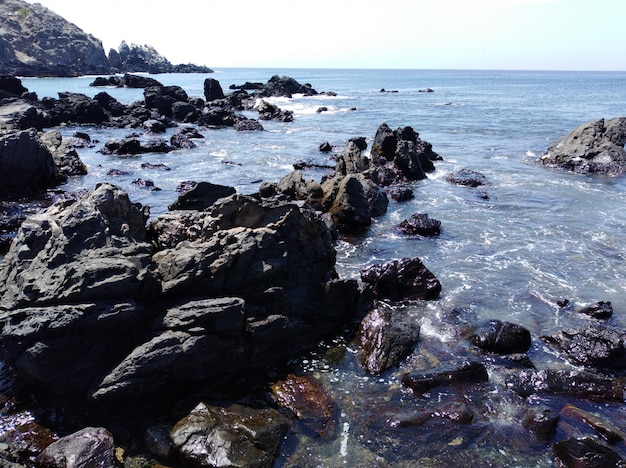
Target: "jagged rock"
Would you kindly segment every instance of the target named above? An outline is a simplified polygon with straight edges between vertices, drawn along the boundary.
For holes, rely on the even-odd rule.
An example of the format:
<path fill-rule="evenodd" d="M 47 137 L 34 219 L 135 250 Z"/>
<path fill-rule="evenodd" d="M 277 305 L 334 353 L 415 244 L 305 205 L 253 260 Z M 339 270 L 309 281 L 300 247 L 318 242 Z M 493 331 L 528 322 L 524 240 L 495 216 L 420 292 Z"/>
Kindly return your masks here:
<path fill-rule="evenodd" d="M 469 335 L 468 340 L 476 346 L 486 351 L 501 354 L 507 354 L 524 353 L 528 351 L 531 345 L 531 336 L 529 331 L 525 328 L 519 325 L 498 320 L 491 320 L 479 324 Z"/>
<path fill-rule="evenodd" d="M 481 173 L 467 168 L 463 168 L 453 173 L 449 174 L 446 178 L 447 181 L 455 185 L 465 186 L 470 187 L 477 187 L 481 186 L 486 185 L 486 177 Z"/>
<path fill-rule="evenodd" d="M 88 427 L 72 434 L 61 438 L 47 447 L 36 459 L 36 466 L 44 468 L 57 468 L 80 467 L 107 467 L 114 466 L 115 447 L 112 435 L 105 428 L 98 428 Z"/>
<path fill-rule="evenodd" d="M 291 98 L 295 94 L 303 94 L 306 96 L 318 95 L 317 91 L 307 84 L 302 85 L 294 79 L 290 77 L 274 75 L 258 90 L 254 91 L 254 95 L 261 97 L 286 97 Z"/>
<path fill-rule="evenodd" d="M 395 260 L 387 263 L 371 265 L 361 271 L 361 279 L 371 287 L 375 298 L 394 300 L 411 299 L 433 300 L 437 298 L 441 290 L 441 284 L 437 279 L 423 264 L 418 258 Z"/>
<path fill-rule="evenodd" d="M 412 350 L 419 339 L 420 327 L 415 318 L 400 310 L 395 310 L 391 307 L 383 303 L 378 303 L 377 307 L 368 313 L 361 322 L 356 340 L 359 346 L 360 362 L 365 370 L 374 375 L 378 375 L 390 368 L 398 365 Z"/>
<path fill-rule="evenodd" d="M 524 397 L 536 394 L 565 394 L 583 398 L 600 399 L 615 401 L 622 401 L 624 397 L 624 386 L 626 382 L 625 378 L 618 378 L 610 377 L 585 371 L 545 370 L 525 370 L 507 375 L 505 383 L 506 387 Z"/>
<path fill-rule="evenodd" d="M 143 142 L 133 137 L 120 140 L 111 141 L 106 143 L 103 148 L 98 151 L 101 153 L 107 155 L 113 154 L 118 155 L 135 155 L 149 153 L 167 153 L 173 151 L 174 147 L 170 146 L 166 140 L 162 139 L 154 139 Z"/>
<path fill-rule="evenodd" d="M 272 395 L 277 405 L 290 411 L 301 421 L 303 425 L 313 431 L 323 439 L 330 439 L 335 435 L 337 426 L 335 404 L 331 398 L 320 383 L 307 376 L 298 376 L 291 374 L 284 379 L 271 386 Z"/>
<path fill-rule="evenodd" d="M 80 158 L 72 142 L 64 140 L 58 130 L 52 130 L 40 136 L 42 141 L 50 150 L 55 163 L 60 173 L 64 176 L 74 176 L 87 174 L 87 168 Z"/>
<path fill-rule="evenodd" d="M 204 95 L 207 102 L 211 102 L 220 99 L 224 99 L 224 94 L 221 86 L 218 80 L 211 78 L 206 78 L 204 82 Z"/>
<path fill-rule="evenodd" d="M 579 312 L 583 314 L 591 317 L 596 319 L 603 320 L 609 319 L 613 314 L 613 308 L 611 302 L 607 301 L 600 301 L 596 303 L 582 308 Z"/>
<path fill-rule="evenodd" d="M 249 468 L 270 468 L 273 464 L 282 440 L 289 428 L 289 421 L 274 409 L 254 409 L 238 405 L 233 405 L 226 408 L 210 406 L 200 402 L 191 413 L 176 424 L 171 432 L 171 437 L 180 459 L 184 466 L 226 468 L 234 467 Z"/>
<path fill-rule="evenodd" d="M 259 118 L 262 120 L 273 120 L 281 122 L 289 122 L 293 121 L 293 111 L 288 111 L 282 110 L 277 106 L 269 103 L 261 98 L 253 108 L 259 113 Z"/>
<path fill-rule="evenodd" d="M 410 388 L 417 393 L 423 393 L 434 387 L 454 385 L 461 386 L 476 383 L 488 381 L 488 376 L 486 368 L 482 363 L 471 361 L 443 364 L 427 372 L 415 371 L 405 373 L 402 378 L 403 385 Z"/>
<path fill-rule="evenodd" d="M 108 61 L 114 72 L 122 73 L 127 72 L 144 72 L 153 74 L 168 73 L 213 73 L 213 70 L 207 67 L 190 64 L 186 64 L 174 65 L 149 45 L 128 44 L 123 40 L 117 50 L 111 48 L 108 56 Z"/>
<path fill-rule="evenodd" d="M 189 102 L 189 97 L 182 87 L 178 86 L 149 86 L 144 89 L 144 96 L 146 107 L 149 109 L 156 109 L 161 116 L 172 117 L 173 115 L 173 107 L 176 102 Z"/>
<path fill-rule="evenodd" d="M 258 193 L 264 198 L 270 198 L 279 194 L 295 201 L 299 200 L 306 201 L 312 207 L 317 210 L 322 210 L 321 202 L 324 196 L 324 193 L 321 185 L 312 179 L 308 180 L 304 179 L 302 171 L 296 170 L 283 177 L 278 183 L 262 183 Z"/>
<path fill-rule="evenodd" d="M 233 195 L 237 192 L 234 187 L 219 185 L 207 182 L 194 183 L 194 186 L 189 186 L 186 192 L 179 196 L 176 202 L 172 203 L 169 207 L 170 210 L 203 210 L 213 205 L 219 199 Z"/>
<path fill-rule="evenodd" d="M 399 202 L 404 202 L 410 200 L 414 198 L 414 194 L 413 190 L 407 187 L 393 187 L 388 189 L 388 192 L 393 200 Z"/>
<path fill-rule="evenodd" d="M 369 228 L 371 224 L 371 219 L 370 204 L 365 192 L 365 188 L 364 184 L 366 180 L 362 176 L 348 175 L 344 177 L 340 176 L 324 182 L 322 186 L 324 193 L 324 198 L 322 204 L 330 214 L 333 222 L 339 231 L 343 233 L 356 235 L 361 234 Z"/>
<path fill-rule="evenodd" d="M 624 148 L 626 141 L 626 117 L 617 117 L 606 121 L 600 119 L 581 125 L 554 143 L 539 160 L 541 164 L 551 167 L 557 167 L 583 174 L 598 173 L 610 175 L 620 175 L 626 171 L 626 152 Z"/>
<path fill-rule="evenodd" d="M 55 164 L 53 156 L 48 147 L 44 144 L 36 131 L 32 129 L 21 131 L 8 131 L 0 134 L 0 197 L 17 196 L 31 194 L 56 185 L 64 179 Z"/>
<path fill-rule="evenodd" d="M 237 131 L 263 131 L 264 129 L 261 123 L 254 119 L 252 119 L 242 116 L 237 116 L 234 123 L 233 128 Z"/>
<path fill-rule="evenodd" d="M 161 87 L 164 85 L 154 78 L 127 73 L 121 77 L 117 76 L 111 76 L 107 78 L 102 77 L 98 77 L 89 85 L 94 87 L 105 86 L 125 87 L 132 88 L 145 88 L 151 86 L 157 86 Z"/>
<path fill-rule="evenodd" d="M 544 340 L 553 346 L 569 360 L 575 364 L 603 369 L 621 370 L 626 369 L 626 351 L 625 347 L 626 333 L 622 330 L 615 329 L 608 327 L 591 325 L 581 329 L 566 329 L 549 336 L 542 336 Z"/>
<path fill-rule="evenodd" d="M 593 438 L 589 437 L 578 438 L 572 437 L 566 440 L 557 442 L 553 444 L 553 452 L 560 466 L 571 467 L 622 467 L 626 462 L 619 454 L 607 445 Z"/>
<path fill-rule="evenodd" d="M 522 422 L 523 426 L 532 433 L 536 435 L 539 439 L 548 440 L 553 436 L 555 432 L 560 419 L 560 415 L 550 408 L 541 408 L 537 409 L 533 408 L 528 410 L 528 411 Z"/>
<path fill-rule="evenodd" d="M 430 237 L 439 235 L 440 233 L 441 222 L 431 218 L 426 214 L 417 213 L 411 216 L 409 219 L 405 220 L 398 225 L 398 228 L 402 233 L 410 235 L 417 235 L 425 237 Z"/>
<path fill-rule="evenodd" d="M 331 152 L 332 150 L 332 146 L 329 142 L 325 142 L 321 144 L 320 143 L 319 150 L 321 152 L 325 152 L 323 153 Z"/>
<path fill-rule="evenodd" d="M 349 141 L 349 142 L 345 149 L 337 158 L 336 173 L 342 175 L 358 174 L 369 171 L 371 162 L 369 158 L 362 155 L 363 148 L 361 148 L 355 141 Z"/>

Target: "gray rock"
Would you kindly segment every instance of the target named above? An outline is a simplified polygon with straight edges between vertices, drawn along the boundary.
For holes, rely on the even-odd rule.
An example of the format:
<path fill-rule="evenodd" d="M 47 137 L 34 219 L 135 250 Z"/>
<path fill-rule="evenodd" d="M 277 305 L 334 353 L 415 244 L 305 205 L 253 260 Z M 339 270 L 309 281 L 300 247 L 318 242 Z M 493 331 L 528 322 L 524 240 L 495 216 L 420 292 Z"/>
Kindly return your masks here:
<path fill-rule="evenodd" d="M 203 210 L 212 206 L 218 199 L 233 195 L 237 192 L 234 187 L 220 185 L 207 182 L 191 183 L 189 190 L 179 196 L 176 202 L 169 205 L 169 210 Z"/>
<path fill-rule="evenodd" d="M 441 285 L 439 281 L 418 258 L 406 258 L 379 264 L 375 264 L 365 268 L 361 272 L 361 279 L 370 286 L 375 298 L 395 300 L 409 299 L 432 300 L 436 299 L 441 291 Z"/>
<path fill-rule="evenodd" d="M 58 440 L 47 447 L 36 459 L 36 466 L 46 468 L 65 468 L 110 467 L 114 466 L 115 447 L 112 435 L 105 428 L 98 428 L 88 427 Z"/>
<path fill-rule="evenodd" d="M 225 408 L 210 406 L 201 402 L 191 413 L 176 424 L 171 432 L 171 438 L 182 462 L 187 466 L 225 468 L 235 467 L 248 468 L 259 468 L 272 466 L 280 444 L 289 427 L 289 421 L 274 409 L 257 410 L 239 405 L 235 405 Z"/>
<path fill-rule="evenodd" d="M 617 117 L 606 121 L 601 119 L 581 125 L 554 143 L 539 160 L 541 164 L 551 167 L 557 167 L 584 174 L 599 173 L 613 176 L 623 174 L 626 170 L 626 152 L 624 148 L 626 141 L 626 117 Z"/>
<path fill-rule="evenodd" d="M 68 140 L 64 140 L 58 130 L 52 130 L 41 135 L 41 140 L 51 151 L 55 164 L 62 175 L 68 176 L 86 175 L 88 171 L 86 166 L 82 161 L 75 148 L 74 144 Z"/>
<path fill-rule="evenodd" d="M 42 142 L 37 132 L 33 129 L 21 131 L 8 131 L 0 134 L 0 196 L 17 196 L 31 194 L 56 185 L 63 179 L 59 172 L 49 148 Z"/>

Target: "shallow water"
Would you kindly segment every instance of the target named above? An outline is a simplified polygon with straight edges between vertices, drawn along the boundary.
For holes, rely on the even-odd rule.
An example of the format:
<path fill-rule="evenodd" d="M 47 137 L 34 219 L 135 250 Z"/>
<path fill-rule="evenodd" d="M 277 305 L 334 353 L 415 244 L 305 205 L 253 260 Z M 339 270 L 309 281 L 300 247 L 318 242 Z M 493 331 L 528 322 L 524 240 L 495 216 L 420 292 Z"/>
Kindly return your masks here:
<path fill-rule="evenodd" d="M 391 201 L 388 213 L 376 220 L 367 235 L 337 242 L 339 276 L 356 278 L 365 265 L 417 255 L 442 283 L 442 297 L 431 305 L 412 304 L 407 307 L 422 322 L 422 340 L 454 341 L 453 333 L 441 318 L 449 309 L 463 309 L 477 319 L 497 319 L 516 322 L 530 329 L 534 341 L 529 355 L 539 369 L 559 362 L 538 337 L 585 321 L 579 315 L 558 308 L 555 301 L 567 298 L 577 304 L 611 301 L 616 313 L 609 323 L 626 327 L 626 241 L 626 179 L 580 176 L 538 166 L 534 161 L 557 139 L 585 121 L 626 115 L 626 73 L 378 70 L 291 70 L 227 69 L 210 76 L 219 80 L 226 93 L 230 84 L 268 80 L 273 74 L 288 75 L 321 91 L 334 91 L 338 95 L 274 100 L 281 108 L 295 111 L 293 123 L 262 122 L 265 132 L 241 133 L 231 129 L 205 130 L 195 149 L 130 157 L 104 156 L 97 152 L 106 141 L 124 136 L 128 131 L 88 128 L 95 148 L 78 150 L 90 174 L 70 180 L 63 190 L 89 189 L 106 180 L 126 188 L 132 200 L 150 206 L 153 217 L 163 213 L 176 198 L 175 188 L 184 180 L 203 180 L 235 186 L 240 193 L 254 193 L 262 180 L 276 181 L 291 171 L 293 162 L 303 161 L 334 165 L 329 156 L 318 151 L 319 145 L 328 140 L 339 153 L 350 137 L 365 136 L 370 143 L 378 126 L 384 122 L 393 128 L 410 125 L 444 158 L 428 179 L 412 184 L 416 199 L 400 204 Z M 506 403 L 495 413 L 489 430 L 503 435 L 499 438 L 488 432 L 440 441 L 442 446 L 459 453 L 446 457 L 437 445 L 407 461 L 383 462 L 364 439 L 364 408 L 369 406 L 384 414 L 385 402 L 398 398 L 415 407 L 416 401 L 400 389 L 397 373 L 391 371 L 380 378 L 368 377 L 357 367 L 353 350 L 349 345 L 346 359 L 332 365 L 314 357 L 298 366 L 324 381 L 341 408 L 340 432 L 334 442 L 322 442 L 305 436 L 285 449 L 284 465 L 300 466 L 385 466 L 385 462 L 407 467 L 418 461 L 423 466 L 444 466 L 464 457 L 476 466 L 497 466 L 505 459 L 517 466 L 551 466 L 550 447 L 519 448 L 509 442 L 519 435 L 506 417 Z M 88 87 L 92 77 L 69 79 L 23 79 L 23 84 L 41 98 L 66 90 L 94 95 L 104 89 Z M 431 239 L 402 236 L 394 226 L 418 211 L 443 222 L 441 236 Z M 490 183 L 480 191 L 448 184 L 444 176 L 464 166 L 484 173 Z M 155 75 L 164 84 L 182 85 L 190 96 L 201 96 L 205 75 Z M 105 89 L 124 104 L 143 98 L 141 90 Z M 595 405 L 591 408 L 626 422 L 624 408 Z M 154 191 L 132 184 L 137 178 L 150 179 L 161 191 Z M 143 162 L 166 164 L 170 171 L 141 169 Z M 106 176 L 110 169 L 126 170 L 130 175 L 114 177 Z M 319 179 L 324 170 L 307 171 L 307 177 Z M 71 135 L 76 129 L 62 128 L 63 135 Z M 419 92 L 429 86 L 435 93 Z M 315 112 L 324 105 L 328 112 Z"/>

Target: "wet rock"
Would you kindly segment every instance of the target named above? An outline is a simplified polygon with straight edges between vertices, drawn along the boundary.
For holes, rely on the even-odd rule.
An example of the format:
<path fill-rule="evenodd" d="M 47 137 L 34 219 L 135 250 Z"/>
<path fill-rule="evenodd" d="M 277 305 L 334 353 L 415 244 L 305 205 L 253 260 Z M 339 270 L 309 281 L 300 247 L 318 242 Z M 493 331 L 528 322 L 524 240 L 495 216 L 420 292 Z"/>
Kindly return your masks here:
<path fill-rule="evenodd" d="M 410 200 L 414 198 L 414 194 L 413 190 L 407 187 L 394 187 L 387 190 L 393 200 L 398 202 L 402 202 Z"/>
<path fill-rule="evenodd" d="M 420 327 L 415 318 L 400 310 L 396 310 L 383 303 L 378 303 L 377 307 L 368 313 L 361 322 L 356 340 L 359 346 L 360 363 L 365 370 L 374 375 L 378 375 L 388 369 L 397 365 L 408 356 L 419 339 Z"/>
<path fill-rule="evenodd" d="M 151 119 L 143 122 L 143 128 L 150 133 L 154 134 L 165 133 L 167 129 L 166 125 L 162 122 L 155 119 Z"/>
<path fill-rule="evenodd" d="M 53 156 L 49 149 L 42 141 L 36 131 L 31 129 L 22 131 L 8 131 L 0 134 L 0 196 L 4 197 L 25 195 L 34 193 L 56 185 L 63 180 L 54 161 Z"/>
<path fill-rule="evenodd" d="M 309 377 L 290 374 L 286 379 L 273 384 L 271 388 L 273 397 L 279 407 L 288 409 L 301 421 L 304 426 L 313 431 L 323 439 L 331 439 L 335 434 L 337 426 L 335 415 L 336 409 L 332 399 L 324 389 L 320 383 Z"/>
<path fill-rule="evenodd" d="M 625 331 L 608 327 L 591 325 L 581 329 L 568 329 L 562 330 L 550 336 L 542 336 L 544 340 L 558 350 L 563 356 L 574 364 L 604 369 L 621 370 L 626 369 L 626 351 L 624 342 L 626 338 Z"/>
<path fill-rule="evenodd" d="M 62 438 L 48 446 L 36 459 L 36 466 L 44 468 L 66 468 L 71 466 L 78 467 L 107 467 L 114 466 L 114 443 L 112 435 L 105 428 L 97 428 L 89 427 Z"/>
<path fill-rule="evenodd" d="M 257 410 L 239 405 L 235 405 L 225 408 L 210 406 L 201 402 L 190 414 L 175 425 L 171 432 L 171 437 L 182 463 L 188 466 L 199 467 L 260 467 L 271 467 L 273 463 L 282 439 L 289 428 L 289 420 L 273 409 Z"/>
<path fill-rule="evenodd" d="M 626 434 L 619 428 L 613 424 L 593 414 L 576 407 L 576 406 L 569 404 L 562 409 L 561 414 L 564 416 L 583 422 L 595 430 L 597 434 L 610 443 L 616 443 L 622 441 L 626 441 Z"/>
<path fill-rule="evenodd" d="M 475 330 L 469 335 L 468 340 L 476 346 L 486 351 L 501 354 L 507 354 L 524 353 L 528 351 L 531 345 L 531 336 L 529 331 L 525 328 L 519 325 L 507 322 L 503 322 L 498 320 L 490 320 L 479 324 Z"/>
<path fill-rule="evenodd" d="M 462 402 L 446 402 L 435 407 L 413 413 L 398 415 L 392 418 L 389 422 L 391 426 L 400 428 L 414 426 L 420 426 L 433 419 L 445 419 L 457 422 L 460 424 L 470 424 L 477 419 L 475 412 L 466 404 Z"/>
<path fill-rule="evenodd" d="M 291 98 L 295 94 L 302 94 L 306 96 L 318 95 L 317 91 L 307 84 L 301 84 L 291 77 L 285 76 L 274 75 L 259 89 L 254 91 L 254 95 L 260 97 L 286 97 Z"/>
<path fill-rule="evenodd" d="M 195 122 L 199 116 L 199 111 L 196 106 L 189 102 L 177 101 L 172 104 L 172 117 L 176 120 L 182 122 Z"/>
<path fill-rule="evenodd" d="M 220 99 L 224 99 L 224 94 L 221 86 L 218 80 L 211 78 L 206 78 L 204 82 L 204 95 L 207 102 L 211 102 Z"/>
<path fill-rule="evenodd" d="M 332 146 L 329 142 L 325 142 L 321 144 L 320 143 L 319 150 L 320 152 L 327 153 L 332 151 Z"/>
<path fill-rule="evenodd" d="M 616 378 L 584 371 L 548 370 L 522 370 L 507 375 L 505 382 L 506 387 L 524 397 L 536 394 L 564 394 L 584 398 L 617 401 L 623 401 L 626 382 L 625 378 Z"/>
<path fill-rule="evenodd" d="M 523 426 L 538 438 L 544 440 L 548 440 L 555 434 L 560 417 L 560 415 L 549 408 L 531 408 L 527 413 L 522 422 Z"/>
<path fill-rule="evenodd" d="M 371 286 L 375 298 L 392 300 L 413 299 L 432 300 L 437 299 L 441 291 L 441 285 L 437 278 L 428 270 L 418 258 L 396 260 L 386 263 L 369 266 L 361 271 L 361 280 Z"/>
<path fill-rule="evenodd" d="M 279 194 L 286 197 L 290 200 L 301 200 L 306 202 L 315 209 L 321 211 L 323 208 L 321 203 L 324 196 L 324 192 L 321 185 L 312 179 L 305 179 L 301 170 L 296 170 L 283 177 L 278 183 L 262 183 L 258 193 L 264 198 L 271 198 Z"/>
<path fill-rule="evenodd" d="M 233 195 L 237 192 L 234 187 L 220 185 L 207 182 L 199 182 L 190 187 L 182 194 L 178 198 L 176 202 L 172 203 L 169 207 L 170 210 L 203 210 L 213 205 L 219 199 Z"/>
<path fill-rule="evenodd" d="M 403 233 L 409 235 L 417 235 L 425 237 L 432 237 L 440 234 L 441 222 L 431 218 L 426 214 L 417 213 L 412 215 L 409 219 L 405 220 L 398 225 L 398 229 Z"/>
<path fill-rule="evenodd" d="M 477 187 L 481 186 L 486 185 L 487 181 L 485 176 L 481 173 L 467 168 L 463 168 L 453 173 L 449 174 L 446 178 L 447 181 L 455 185 L 465 186 L 470 187 Z"/>
<path fill-rule="evenodd" d="M 52 130 L 41 135 L 41 141 L 50 149 L 56 166 L 61 174 L 67 177 L 69 176 L 86 175 L 88 171 L 86 166 L 79 157 L 72 140 L 64 140 L 58 130 Z M 80 140 L 85 141 L 82 137 Z"/>
<path fill-rule="evenodd" d="M 154 109 L 161 115 L 168 117 L 173 117 L 173 112 L 172 108 L 175 102 L 188 102 L 189 98 L 187 94 L 181 86 L 149 86 L 144 89 L 144 96 L 145 104 L 148 109 Z"/>
<path fill-rule="evenodd" d="M 144 439 L 146 447 L 151 454 L 162 460 L 168 460 L 174 451 L 174 447 L 170 435 L 172 427 L 164 424 L 147 427 Z"/>
<path fill-rule="evenodd" d="M 590 437 L 583 438 L 570 438 L 566 440 L 557 442 L 553 446 L 553 452 L 560 466 L 569 467 L 622 467 L 626 462 L 620 455 L 607 445 L 596 440 Z"/>
<path fill-rule="evenodd" d="M 160 163 L 155 164 L 149 163 L 142 163 L 141 166 L 142 169 L 158 170 L 169 171 L 172 169 L 168 166 L 164 164 Z"/>
<path fill-rule="evenodd" d="M 6 75 L 0 75 L 0 99 L 13 96 L 14 97 L 20 97 L 23 93 L 28 92 L 28 88 L 24 87 L 20 79 L 14 76 Z"/>
<path fill-rule="evenodd" d="M 355 141 L 350 141 L 342 153 L 337 157 L 336 172 L 341 175 L 360 174 L 370 169 L 370 159 L 362 155 L 362 151 L 363 151 Z"/>
<path fill-rule="evenodd" d="M 106 155 L 136 155 L 148 153 L 170 153 L 174 148 L 168 144 L 166 140 L 162 139 L 155 139 L 144 142 L 132 137 L 107 142 L 105 145 L 99 152 Z"/>
<path fill-rule="evenodd" d="M 325 206 L 328 206 L 327 210 L 330 214 L 334 224 L 340 232 L 347 234 L 360 235 L 369 228 L 372 222 L 369 202 L 366 197 L 364 185 L 358 177 L 350 175 L 324 182 L 322 186 L 325 196 L 322 202 Z"/>
<path fill-rule="evenodd" d="M 613 314 L 613 308 L 611 302 L 607 301 L 600 301 L 596 303 L 582 308 L 579 312 L 583 314 L 599 320 L 605 320 L 610 318 Z"/>
<path fill-rule="evenodd" d="M 257 120 L 248 118 L 241 116 L 237 116 L 233 125 L 233 128 L 237 131 L 263 131 L 264 129 L 263 125 L 259 122 Z"/>
<path fill-rule="evenodd" d="M 262 120 L 272 120 L 282 122 L 293 122 L 293 111 L 288 111 L 282 110 L 277 106 L 266 101 L 261 99 L 257 103 L 254 108 L 259 114 L 259 118 Z"/>
<path fill-rule="evenodd" d="M 626 152 L 624 148 L 626 141 L 626 117 L 616 117 L 609 120 L 600 119 L 590 122 L 581 125 L 554 143 L 539 160 L 541 164 L 551 167 L 557 167 L 583 174 L 598 173 L 610 175 L 620 175 L 626 171 Z"/>
<path fill-rule="evenodd" d="M 486 368 L 482 363 L 470 361 L 456 363 L 447 363 L 426 372 L 416 371 L 405 373 L 402 378 L 403 385 L 410 388 L 417 393 L 423 393 L 433 388 L 441 386 L 461 386 L 488 381 L 488 376 Z"/>
<path fill-rule="evenodd" d="M 83 124 L 101 124 L 108 120 L 108 117 L 99 101 L 80 93 L 66 92 L 58 92 L 59 98 L 57 99 L 45 97 L 40 102 L 46 110 L 51 120 L 50 126 L 60 125 L 64 123 Z"/>

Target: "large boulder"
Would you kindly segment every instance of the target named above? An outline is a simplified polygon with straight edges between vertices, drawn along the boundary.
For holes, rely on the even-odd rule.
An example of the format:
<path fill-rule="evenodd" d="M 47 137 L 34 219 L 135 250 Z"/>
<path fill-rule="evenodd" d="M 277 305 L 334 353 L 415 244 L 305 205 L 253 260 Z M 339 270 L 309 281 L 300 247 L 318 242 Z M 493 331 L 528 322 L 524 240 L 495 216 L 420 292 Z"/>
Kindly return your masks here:
<path fill-rule="evenodd" d="M 371 288 L 375 298 L 382 299 L 398 300 L 409 299 L 432 300 L 437 299 L 441 290 L 441 285 L 439 281 L 424 265 L 418 258 L 406 258 L 379 264 L 375 264 L 365 268 L 361 272 L 361 279 Z"/>
<path fill-rule="evenodd" d="M 114 465 L 115 449 L 113 437 L 105 428 L 98 428 L 88 427 L 67 436 L 63 437 L 49 445 L 36 459 L 36 466 L 46 468 L 87 467 L 106 467 Z"/>
<path fill-rule="evenodd" d="M 624 148 L 626 141 L 626 117 L 617 117 L 609 120 L 600 119 L 581 125 L 554 143 L 539 160 L 541 164 L 551 167 L 557 167 L 584 174 L 599 173 L 610 175 L 620 175 L 626 171 L 626 152 Z"/>
<path fill-rule="evenodd" d="M 59 173 L 52 154 L 49 149 L 41 140 L 39 135 L 34 129 L 21 131 L 9 131 L 0 135 L 0 197 L 25 195 L 40 191 L 58 184 L 63 178 Z"/>
<path fill-rule="evenodd" d="M 188 383 L 207 382 L 216 386 L 260 370 L 264 371 L 315 345 L 320 339 L 339 330 L 354 311 L 359 295 L 357 282 L 337 279 L 332 235 L 324 222 L 311 210 L 295 204 L 263 204 L 254 198 L 235 195 L 220 199 L 208 211 L 170 211 L 146 225 L 147 209 L 130 202 L 126 193 L 114 186 L 103 184 L 79 200 L 63 201 L 24 222 L 0 270 L 0 309 L 2 356 L 22 379 L 55 394 L 99 401 L 136 397 L 184 388 Z"/>

